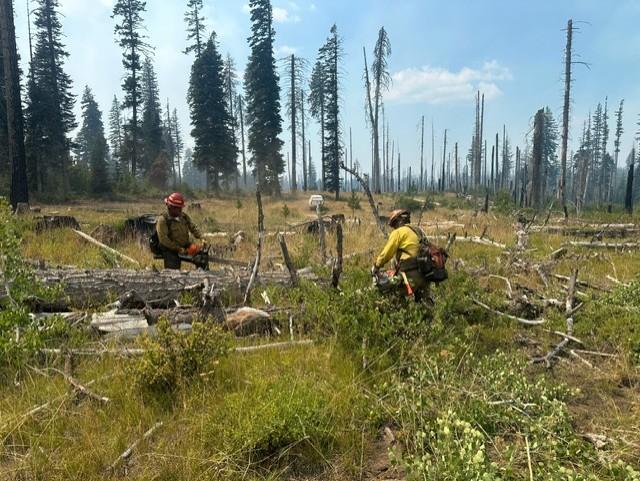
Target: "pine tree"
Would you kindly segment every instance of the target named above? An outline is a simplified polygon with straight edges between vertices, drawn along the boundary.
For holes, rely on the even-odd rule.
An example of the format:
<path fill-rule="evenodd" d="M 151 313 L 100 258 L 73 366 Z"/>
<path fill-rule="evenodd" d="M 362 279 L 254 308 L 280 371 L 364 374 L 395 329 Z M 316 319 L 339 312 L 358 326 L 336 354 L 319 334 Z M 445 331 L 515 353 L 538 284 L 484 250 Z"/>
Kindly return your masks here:
<path fill-rule="evenodd" d="M 121 181 L 124 174 L 129 171 L 122 154 L 124 136 L 120 102 L 114 94 L 114 96 L 108 118 L 109 128 L 109 134 L 108 139 L 111 156 L 111 167 L 113 171 L 116 182 Z"/>
<path fill-rule="evenodd" d="M 9 194 L 11 206 L 16 209 L 18 203 L 28 203 L 29 196 L 26 167 L 22 105 L 21 104 L 20 74 L 13 16 L 13 6 L 11 0 L 0 0 L 0 52 L 2 52 L 2 68 L 0 72 L 0 77 L 3 77 L 4 94 L 0 103 L 5 106 L 6 131 L 8 164 L 10 168 L 10 181 Z"/>
<path fill-rule="evenodd" d="M 28 84 L 26 127 L 27 149 L 27 160 L 32 183 L 40 193 L 44 190 L 62 193 L 68 189 L 68 172 L 70 157 L 70 142 L 67 136 L 76 126 L 73 110 L 75 98 L 71 92 L 72 84 L 70 77 L 64 72 L 64 62 L 68 54 L 62 42 L 62 28 L 58 13 L 58 0 L 38 0 L 39 7 L 35 11 L 36 44 Z"/>
<path fill-rule="evenodd" d="M 254 167 L 259 188 L 265 193 L 279 195 L 281 191 L 279 177 L 284 171 L 285 165 L 281 150 L 283 143 L 279 136 L 282 132 L 282 119 L 280 113 L 280 94 L 279 79 L 276 69 L 273 50 L 275 33 L 273 26 L 272 6 L 269 0 L 249 0 L 252 36 L 248 39 L 251 52 L 245 73 L 246 117 L 248 128 L 248 148 L 252 155 L 251 161 Z"/>
<path fill-rule="evenodd" d="M 112 18 L 120 17 L 121 23 L 116 25 L 114 31 L 119 45 L 123 51 L 122 63 L 126 72 L 122 87 L 125 93 L 125 97 L 121 105 L 123 109 L 131 109 L 131 117 L 126 127 L 126 133 L 125 137 L 126 145 L 123 151 L 127 156 L 131 170 L 131 174 L 136 177 L 138 165 L 140 135 L 139 110 L 141 105 L 142 89 L 140 79 L 142 67 L 141 56 L 149 53 L 150 47 L 145 41 L 145 36 L 142 32 L 144 28 L 142 16 L 146 8 L 146 2 L 142 0 L 117 0 L 113 9 Z"/>
<path fill-rule="evenodd" d="M 142 102 L 142 118 L 140 132 L 140 136 L 142 151 L 140 166 L 141 170 L 146 173 L 166 146 L 163 139 L 162 121 L 161 120 L 162 114 L 160 104 L 158 84 L 151 60 L 148 56 L 144 62 L 142 72 L 141 82 L 142 92 L 141 98 Z"/>
<path fill-rule="evenodd" d="M 324 160 L 325 180 L 324 190 L 335 193 L 336 199 L 339 199 L 340 187 L 340 163 L 342 155 L 342 147 L 340 138 L 341 130 L 339 115 L 339 75 L 338 64 L 342 54 L 341 40 L 337 34 L 337 28 L 334 24 L 331 29 L 331 34 L 322 49 L 322 55 L 324 62 L 323 68 L 325 73 L 324 77 L 326 84 L 326 111 L 325 140 L 324 144 L 325 150 Z"/>
<path fill-rule="evenodd" d="M 224 93 L 223 62 L 216 45 L 214 32 L 202 52 L 200 57 L 194 62 L 191 72 L 188 100 L 191 111 L 191 120 L 193 127 L 191 134 L 195 141 L 194 158 L 194 164 L 207 173 L 207 189 L 219 190 L 220 176 L 228 176 L 235 173 L 237 150 L 233 137 L 233 124 Z"/>
<path fill-rule="evenodd" d="M 187 7 L 187 11 L 185 12 L 184 19 L 187 24 L 187 41 L 191 42 L 184 51 L 185 55 L 195 50 L 196 57 L 200 57 L 206 41 L 204 17 L 202 16 L 203 4 L 203 0 L 188 0 Z"/>
<path fill-rule="evenodd" d="M 0 48 L 0 193 L 8 192 L 10 175 L 9 147 L 6 102 L 3 94 L 5 91 L 5 77 L 3 68 L 4 62 L 2 48 Z"/>
<path fill-rule="evenodd" d="M 236 107 L 235 105 L 236 93 L 238 86 L 238 80 L 234 61 L 228 52 L 224 62 L 223 73 L 224 84 L 223 82 L 225 99 L 227 107 L 227 110 L 230 116 L 231 124 L 232 141 L 236 151 L 238 152 L 236 131 L 238 126 L 235 113 Z M 237 168 L 233 174 L 235 182 L 236 191 L 239 187 L 238 171 Z"/>
<path fill-rule="evenodd" d="M 87 86 L 84 91 L 81 102 L 82 112 L 82 124 L 76 140 L 78 146 L 79 156 L 79 160 L 84 165 L 89 167 L 91 176 L 90 187 L 92 193 L 97 194 L 108 192 L 110 190 L 107 169 L 108 146 L 105 138 L 104 127 L 102 119 L 102 114 L 97 104 L 89 87 Z"/>
<path fill-rule="evenodd" d="M 319 122 L 320 131 L 321 149 L 320 148 L 321 156 L 320 163 L 322 167 L 322 172 L 321 179 L 323 188 L 326 181 L 325 176 L 325 163 L 324 159 L 325 149 L 325 135 L 326 119 L 325 115 L 326 103 L 326 88 L 325 73 L 323 69 L 323 59 L 320 55 L 323 53 L 322 48 L 319 53 L 319 57 L 315 64 L 311 75 L 309 87 L 310 91 L 309 98 L 311 115 Z"/>

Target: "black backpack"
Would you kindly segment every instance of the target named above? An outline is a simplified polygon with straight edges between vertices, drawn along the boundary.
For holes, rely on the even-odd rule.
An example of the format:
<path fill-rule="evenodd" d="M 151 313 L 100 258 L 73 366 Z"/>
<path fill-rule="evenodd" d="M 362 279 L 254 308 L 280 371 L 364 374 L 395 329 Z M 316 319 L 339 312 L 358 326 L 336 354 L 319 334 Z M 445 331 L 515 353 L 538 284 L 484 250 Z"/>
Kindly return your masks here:
<path fill-rule="evenodd" d="M 410 225 L 406 225 L 419 237 L 419 249 L 417 257 L 417 261 L 418 269 L 429 282 L 439 283 L 445 281 L 448 277 L 448 273 L 446 269 L 446 262 L 448 258 L 448 254 L 445 250 L 430 243 L 424 234 L 421 229 Z"/>

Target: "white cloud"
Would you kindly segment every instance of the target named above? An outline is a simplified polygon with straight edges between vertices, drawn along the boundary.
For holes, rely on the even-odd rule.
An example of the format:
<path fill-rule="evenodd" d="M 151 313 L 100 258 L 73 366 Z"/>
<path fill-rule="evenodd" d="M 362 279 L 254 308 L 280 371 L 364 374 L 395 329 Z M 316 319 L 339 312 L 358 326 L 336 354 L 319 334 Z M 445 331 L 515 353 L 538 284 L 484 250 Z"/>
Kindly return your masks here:
<path fill-rule="evenodd" d="M 284 8 L 280 7 L 273 7 L 273 18 L 276 23 L 296 23 L 300 22 L 301 18 L 297 15 L 293 14 L 294 15 L 290 14 L 288 10 Z"/>
<path fill-rule="evenodd" d="M 479 90 L 484 93 L 487 100 L 499 96 L 502 92 L 497 83 L 501 81 L 507 81 L 512 79 L 512 75 L 509 69 L 492 60 L 484 63 L 480 69 L 473 69 L 465 66 L 457 72 L 453 72 L 444 68 L 425 66 L 421 68 L 410 68 L 399 71 L 392 75 L 393 83 L 387 99 L 401 103 L 425 102 L 432 104 L 439 104 L 470 100 L 474 98 L 475 92 Z"/>
<path fill-rule="evenodd" d="M 276 48 L 275 53 L 277 57 L 286 57 L 297 53 L 298 49 L 296 47 L 292 47 L 287 45 L 283 45 Z"/>

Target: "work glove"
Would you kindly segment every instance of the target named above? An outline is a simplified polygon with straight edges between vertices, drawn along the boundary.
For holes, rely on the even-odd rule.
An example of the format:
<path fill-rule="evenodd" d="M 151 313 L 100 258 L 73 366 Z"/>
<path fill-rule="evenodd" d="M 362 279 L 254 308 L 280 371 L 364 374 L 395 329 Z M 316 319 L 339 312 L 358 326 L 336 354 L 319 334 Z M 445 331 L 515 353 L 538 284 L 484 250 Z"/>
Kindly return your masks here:
<path fill-rule="evenodd" d="M 379 272 L 379 269 L 376 265 L 372 266 L 371 271 L 370 271 L 372 276 L 375 277 L 377 276 Z"/>
<path fill-rule="evenodd" d="M 187 255 L 187 249 L 183 248 L 179 248 L 178 250 L 178 254 L 181 255 Z"/>

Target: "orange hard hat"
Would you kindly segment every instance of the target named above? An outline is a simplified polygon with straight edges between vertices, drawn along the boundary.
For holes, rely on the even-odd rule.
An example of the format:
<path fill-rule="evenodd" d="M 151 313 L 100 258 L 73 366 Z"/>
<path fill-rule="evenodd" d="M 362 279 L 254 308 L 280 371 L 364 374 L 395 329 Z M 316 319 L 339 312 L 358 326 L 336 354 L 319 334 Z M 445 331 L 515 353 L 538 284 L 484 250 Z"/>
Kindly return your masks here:
<path fill-rule="evenodd" d="M 398 220 L 403 219 L 406 223 L 410 222 L 410 212 L 405 209 L 397 209 L 390 212 L 388 224 L 392 227 L 396 224 Z"/>
<path fill-rule="evenodd" d="M 199 253 L 201 249 L 199 245 L 191 243 L 187 248 L 187 254 L 191 256 L 193 256 Z"/>
<path fill-rule="evenodd" d="M 185 201 L 184 197 L 181 193 L 177 192 L 174 192 L 164 199 L 166 205 L 173 207 L 180 208 L 184 208 L 185 206 Z"/>

